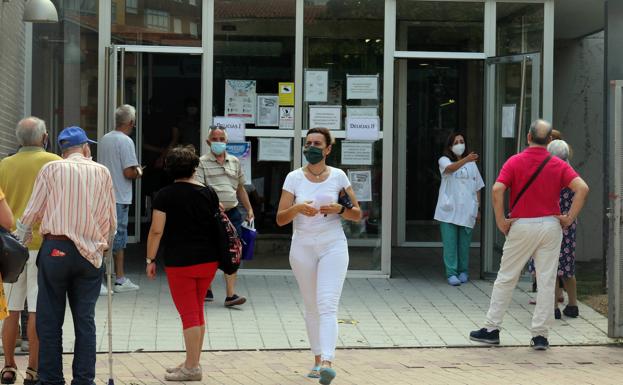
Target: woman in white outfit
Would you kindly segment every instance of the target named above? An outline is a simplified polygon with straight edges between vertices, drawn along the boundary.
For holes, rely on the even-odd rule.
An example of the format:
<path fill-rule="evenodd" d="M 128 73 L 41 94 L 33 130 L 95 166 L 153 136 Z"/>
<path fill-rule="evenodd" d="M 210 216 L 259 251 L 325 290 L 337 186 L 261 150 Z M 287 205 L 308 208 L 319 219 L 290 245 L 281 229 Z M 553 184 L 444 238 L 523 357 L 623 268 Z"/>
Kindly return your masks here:
<path fill-rule="evenodd" d="M 442 179 L 434 219 L 440 222 L 441 235 L 443 246 L 443 256 L 448 283 L 453 286 L 457 286 L 468 281 L 469 253 L 473 227 L 479 217 L 480 195 L 480 189 L 485 185 L 475 163 L 478 159 L 478 155 L 472 152 L 468 153 L 465 140 L 462 134 L 452 133 L 448 138 L 443 155 L 438 162 Z"/>
<path fill-rule="evenodd" d="M 312 128 L 307 132 L 304 154 L 308 162 L 307 166 L 293 171 L 288 174 L 284 183 L 276 220 L 280 227 L 292 222 L 294 227 L 290 252 L 290 263 L 304 301 L 306 326 L 312 352 L 315 356 L 315 364 L 307 377 L 318 378 L 322 385 L 330 384 L 336 374 L 332 366 L 338 334 L 337 313 L 339 301 L 349 262 L 347 241 L 341 225 L 341 218 L 353 221 L 360 221 L 361 212 L 353 190 L 345 173 L 340 169 L 326 166 L 326 158 L 330 153 L 333 140 L 327 128 Z"/>

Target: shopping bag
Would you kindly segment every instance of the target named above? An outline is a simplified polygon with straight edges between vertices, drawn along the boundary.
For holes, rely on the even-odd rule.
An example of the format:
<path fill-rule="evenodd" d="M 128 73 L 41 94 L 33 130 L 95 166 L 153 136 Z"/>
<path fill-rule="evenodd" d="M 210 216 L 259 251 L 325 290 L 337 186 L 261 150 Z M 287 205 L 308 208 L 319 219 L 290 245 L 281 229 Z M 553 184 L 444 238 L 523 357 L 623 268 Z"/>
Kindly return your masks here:
<path fill-rule="evenodd" d="M 257 232 L 254 225 L 254 219 L 249 222 L 244 221 L 241 227 L 241 233 L 240 237 L 242 242 L 242 260 L 252 260 L 253 258 L 255 242 L 257 236 Z"/>

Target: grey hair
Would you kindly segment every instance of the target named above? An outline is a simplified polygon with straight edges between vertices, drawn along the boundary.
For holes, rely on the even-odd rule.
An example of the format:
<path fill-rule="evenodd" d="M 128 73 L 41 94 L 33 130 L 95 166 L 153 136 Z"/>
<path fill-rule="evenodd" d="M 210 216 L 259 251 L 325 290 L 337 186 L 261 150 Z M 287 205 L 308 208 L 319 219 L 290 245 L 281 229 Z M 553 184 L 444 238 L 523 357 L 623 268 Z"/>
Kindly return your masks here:
<path fill-rule="evenodd" d="M 135 121 L 136 115 L 136 108 L 130 105 L 126 104 L 119 107 L 115 111 L 115 127 L 117 128 L 123 125 L 130 123 L 131 121 Z"/>
<path fill-rule="evenodd" d="M 548 121 L 541 119 L 537 119 L 531 123 L 530 127 L 529 132 L 532 138 L 532 142 L 539 145 L 547 145 L 549 140 L 548 140 L 552 133 L 552 125 Z"/>
<path fill-rule="evenodd" d="M 16 128 L 15 133 L 17 139 L 20 145 L 25 146 L 42 146 L 43 137 L 47 132 L 45 123 L 42 119 L 32 116 L 30 116 L 19 121 Z"/>
<path fill-rule="evenodd" d="M 563 140 L 554 140 L 548 145 L 547 149 L 552 155 L 557 157 L 567 162 L 568 162 L 570 153 L 569 145 Z"/>
<path fill-rule="evenodd" d="M 224 131 L 223 132 L 226 140 L 228 140 L 228 134 L 226 130 L 226 127 L 221 125 L 212 125 L 214 126 L 210 126 L 208 132 L 208 141 L 213 131 L 218 130 Z"/>

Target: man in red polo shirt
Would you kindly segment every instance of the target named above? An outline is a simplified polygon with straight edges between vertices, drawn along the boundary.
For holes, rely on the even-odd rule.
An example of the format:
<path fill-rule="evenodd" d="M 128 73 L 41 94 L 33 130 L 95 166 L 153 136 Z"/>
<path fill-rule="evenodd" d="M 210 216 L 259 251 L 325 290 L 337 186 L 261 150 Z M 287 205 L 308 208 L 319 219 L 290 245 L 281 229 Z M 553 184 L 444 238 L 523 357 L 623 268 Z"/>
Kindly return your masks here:
<path fill-rule="evenodd" d="M 536 306 L 533 315 L 531 329 L 532 335 L 531 346 L 536 350 L 546 350 L 550 344 L 547 339 L 549 325 L 553 319 L 554 294 L 558 262 L 563 228 L 570 226 L 577 217 L 585 202 L 589 189 L 587 185 L 567 163 L 556 157 L 551 157 L 534 180 L 517 201 L 517 196 L 548 156 L 547 146 L 551 140 L 552 125 L 544 120 L 537 120 L 531 124 L 528 136 L 529 147 L 520 153 L 513 156 L 504 164 L 496 182 L 492 189 L 492 197 L 497 227 L 506 237 L 499 271 L 492 291 L 490 305 L 484 328 L 470 333 L 471 340 L 493 344 L 499 344 L 499 329 L 522 270 L 531 256 L 534 256 L 539 287 Z M 560 191 L 565 187 L 569 187 L 575 194 L 572 205 L 567 215 L 560 215 L 559 201 Z M 509 188 L 512 211 L 507 219 L 504 212 L 504 193 Z"/>

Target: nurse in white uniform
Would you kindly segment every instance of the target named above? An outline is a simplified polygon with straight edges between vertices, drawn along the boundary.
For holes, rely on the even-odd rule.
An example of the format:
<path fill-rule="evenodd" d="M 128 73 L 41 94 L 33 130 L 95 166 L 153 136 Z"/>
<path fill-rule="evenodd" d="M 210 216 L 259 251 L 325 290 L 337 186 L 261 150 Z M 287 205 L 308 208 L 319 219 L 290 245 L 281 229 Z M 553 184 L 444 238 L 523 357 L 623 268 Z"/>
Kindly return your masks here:
<path fill-rule="evenodd" d="M 476 164 L 479 157 L 475 152 L 468 153 L 466 142 L 463 135 L 456 133 L 451 133 L 447 140 L 443 156 L 439 158 L 439 168 L 441 175 L 441 184 L 434 219 L 440 222 L 441 237 L 443 244 L 443 256 L 448 283 L 453 286 L 457 286 L 468 281 L 469 253 L 473 227 L 480 215 L 479 211 L 480 203 L 480 189 L 484 188 L 484 183 Z"/>

